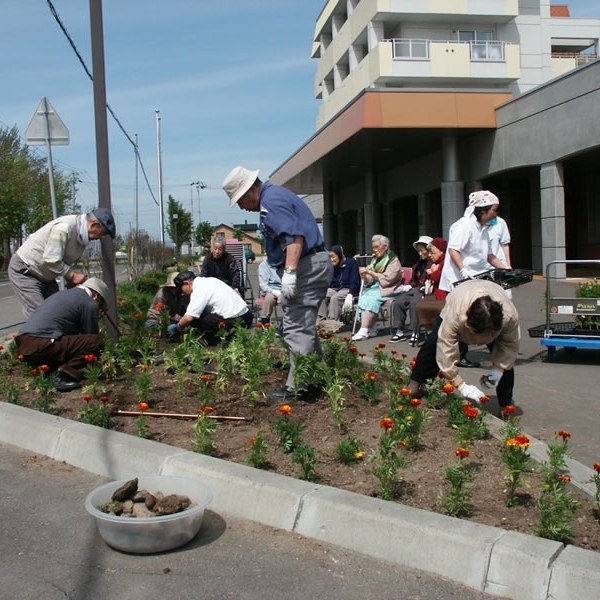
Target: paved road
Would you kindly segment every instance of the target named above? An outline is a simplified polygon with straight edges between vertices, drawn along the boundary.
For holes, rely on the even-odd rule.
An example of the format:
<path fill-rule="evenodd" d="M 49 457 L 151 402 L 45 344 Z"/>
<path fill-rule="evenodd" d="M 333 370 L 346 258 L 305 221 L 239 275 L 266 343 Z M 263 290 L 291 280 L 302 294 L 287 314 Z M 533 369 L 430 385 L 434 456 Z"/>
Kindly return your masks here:
<path fill-rule="evenodd" d="M 3 491 L 0 512 L 1 597 L 12 600 L 103 600 L 126 599 L 153 600 L 193 598 L 251 600 L 304 600 L 308 599 L 389 600 L 485 600 L 493 597 L 432 575 L 388 563 L 284 531 L 206 511 L 200 534 L 186 546 L 171 552 L 155 555 L 131 555 L 112 550 L 99 537 L 92 519 L 84 509 L 84 499 L 88 492 L 107 480 L 59 462 L 0 443 L 0 487 Z"/>

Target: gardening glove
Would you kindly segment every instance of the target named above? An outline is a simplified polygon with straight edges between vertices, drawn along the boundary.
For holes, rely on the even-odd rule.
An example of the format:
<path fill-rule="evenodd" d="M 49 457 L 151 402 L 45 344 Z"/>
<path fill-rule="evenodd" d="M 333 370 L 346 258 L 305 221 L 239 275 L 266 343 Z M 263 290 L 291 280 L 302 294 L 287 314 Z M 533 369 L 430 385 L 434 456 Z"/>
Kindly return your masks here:
<path fill-rule="evenodd" d="M 480 379 L 480 383 L 484 389 L 491 389 L 497 387 L 498 384 L 503 374 L 503 371 L 496 369 L 491 369 L 488 375 L 483 375 Z"/>
<path fill-rule="evenodd" d="M 281 279 L 282 285 L 282 294 L 284 298 L 289 299 L 294 298 L 297 294 L 297 277 L 296 273 L 284 273 Z"/>
<path fill-rule="evenodd" d="M 465 279 L 472 279 L 474 278 L 474 274 L 468 269 L 469 268 L 463 267 L 460 272 L 462 278 Z"/>
<path fill-rule="evenodd" d="M 167 333 L 169 338 L 173 338 L 177 336 L 179 333 L 179 328 L 177 323 L 174 323 L 169 325 L 167 329 Z"/>
<path fill-rule="evenodd" d="M 456 390 L 464 397 L 477 403 L 479 403 L 481 397 L 485 396 L 485 394 L 475 386 L 467 384 L 464 384 Z"/>

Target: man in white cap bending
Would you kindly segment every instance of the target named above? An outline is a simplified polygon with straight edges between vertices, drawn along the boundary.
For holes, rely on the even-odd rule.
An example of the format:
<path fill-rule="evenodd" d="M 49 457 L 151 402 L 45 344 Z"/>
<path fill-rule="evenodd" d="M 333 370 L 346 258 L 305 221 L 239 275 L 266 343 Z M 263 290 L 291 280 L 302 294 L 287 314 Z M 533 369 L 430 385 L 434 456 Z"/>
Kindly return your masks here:
<path fill-rule="evenodd" d="M 27 318 L 47 298 L 60 290 L 56 279 L 64 277 L 68 287 L 79 285 L 85 281 L 87 275 L 76 270 L 73 265 L 81 256 L 91 241 L 100 239 L 107 235 L 114 239 L 116 234 L 115 221 L 109 209 L 101 207 L 83 215 L 64 215 L 48 223 L 30 235 L 11 258 L 8 269 L 8 275 L 16 295 L 21 303 L 23 313 Z"/>
<path fill-rule="evenodd" d="M 267 394 L 273 401 L 284 401 L 296 397 L 308 401 L 316 399 L 320 391 L 309 381 L 294 382 L 295 355 L 307 355 L 313 353 L 323 356 L 316 325 L 319 306 L 325 297 L 333 275 L 333 266 L 315 219 L 305 202 L 288 189 L 275 185 L 268 181 L 263 183 L 258 177 L 259 171 L 251 171 L 239 165 L 229 173 L 222 185 L 230 200 L 230 206 L 237 204 L 244 210 L 260 213 L 260 230 L 263 236 L 269 264 L 278 270 L 281 280 L 283 319 L 283 336 L 290 349 L 290 369 L 285 387 Z"/>
<path fill-rule="evenodd" d="M 56 390 L 64 392 L 80 388 L 84 375 L 84 368 L 88 362 L 85 356 L 92 355 L 98 357 L 104 349 L 104 338 L 99 332 L 99 311 L 105 308 L 108 288 L 104 282 L 97 278 L 91 278 L 76 287 L 53 294 L 38 307 L 20 330 L 15 340 L 18 354 L 23 356 L 24 361 L 33 366 L 48 365 L 52 371 L 56 370 Z"/>

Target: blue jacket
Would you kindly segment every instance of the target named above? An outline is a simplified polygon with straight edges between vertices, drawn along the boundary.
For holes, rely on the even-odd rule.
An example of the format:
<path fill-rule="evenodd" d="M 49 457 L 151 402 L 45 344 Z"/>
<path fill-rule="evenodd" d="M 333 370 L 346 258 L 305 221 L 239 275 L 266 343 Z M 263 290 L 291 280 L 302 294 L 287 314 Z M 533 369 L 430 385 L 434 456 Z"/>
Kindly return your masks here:
<path fill-rule="evenodd" d="M 359 293 L 361 283 L 359 271 L 359 266 L 356 260 L 351 257 L 347 257 L 342 265 L 335 268 L 330 288 L 337 290 L 345 288 L 348 288 L 353 295 L 357 295 Z"/>

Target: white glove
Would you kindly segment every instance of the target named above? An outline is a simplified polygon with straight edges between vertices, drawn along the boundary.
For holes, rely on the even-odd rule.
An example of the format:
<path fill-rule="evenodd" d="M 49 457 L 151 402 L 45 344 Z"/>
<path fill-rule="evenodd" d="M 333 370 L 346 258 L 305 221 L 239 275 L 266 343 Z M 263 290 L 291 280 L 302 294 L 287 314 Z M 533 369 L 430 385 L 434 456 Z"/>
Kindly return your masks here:
<path fill-rule="evenodd" d="M 297 294 L 297 277 L 296 273 L 284 273 L 281 279 L 282 287 L 282 294 L 284 298 L 289 299 L 294 298 Z"/>
<path fill-rule="evenodd" d="M 412 288 L 413 287 L 407 284 L 405 285 L 401 285 L 397 286 L 396 290 L 396 293 L 403 293 L 411 290 Z"/>
<path fill-rule="evenodd" d="M 481 397 L 486 395 L 474 385 L 465 384 L 457 390 L 462 396 L 477 403 L 479 403 Z"/>
<path fill-rule="evenodd" d="M 484 389 L 491 389 L 497 387 L 498 384 L 503 374 L 503 371 L 496 369 L 491 369 L 488 375 L 483 375 L 480 379 L 480 383 Z"/>
<path fill-rule="evenodd" d="M 272 294 L 272 295 L 279 299 L 281 297 L 282 293 L 282 291 L 278 289 L 272 289 L 270 290 Z"/>
<path fill-rule="evenodd" d="M 460 272 L 462 279 L 473 279 L 474 277 L 474 275 L 468 268 L 464 267 Z"/>
<path fill-rule="evenodd" d="M 433 291 L 433 283 L 429 279 L 425 281 L 424 289 L 423 291 L 424 295 L 430 295 Z"/>

